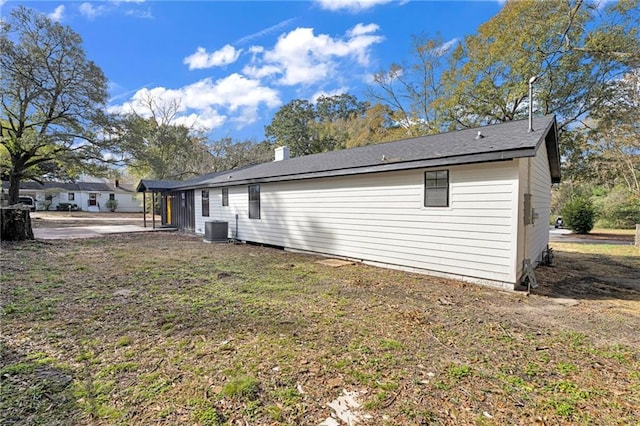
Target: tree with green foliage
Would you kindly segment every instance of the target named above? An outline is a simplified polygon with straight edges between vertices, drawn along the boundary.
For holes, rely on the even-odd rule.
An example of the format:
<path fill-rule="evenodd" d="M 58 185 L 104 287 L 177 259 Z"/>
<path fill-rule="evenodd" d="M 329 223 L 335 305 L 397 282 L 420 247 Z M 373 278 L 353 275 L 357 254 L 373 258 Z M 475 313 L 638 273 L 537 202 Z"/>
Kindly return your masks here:
<path fill-rule="evenodd" d="M 210 143 L 210 151 L 213 157 L 211 171 L 220 171 L 231 170 L 249 165 L 257 164 L 272 161 L 274 157 L 273 145 L 269 141 L 265 141 L 258 143 L 251 141 L 236 141 L 231 138 L 224 138 Z"/>
<path fill-rule="evenodd" d="M 618 78 L 625 72 L 638 64 L 638 37 L 636 1 L 608 5 L 601 13 L 590 3 L 580 0 L 555 0 L 545 2 L 530 1 L 508 2 L 498 14 L 479 27 L 477 35 L 468 36 L 454 51 L 452 66 L 443 76 L 448 96 L 439 107 L 449 112 L 451 122 L 463 127 L 507 121 L 526 117 L 528 110 L 528 82 L 531 77 L 538 76 L 534 88 L 534 111 L 543 114 L 556 113 L 560 132 L 568 130 L 601 104 L 607 97 L 606 84 Z M 602 38 L 607 38 L 612 45 L 603 46 Z"/>
<path fill-rule="evenodd" d="M 607 188 L 599 193 L 594 194 L 594 207 L 596 211 L 596 222 L 598 227 L 622 229 L 634 229 L 636 224 L 640 223 L 640 197 L 629 192 L 627 187 L 621 185 L 613 188 Z"/>
<path fill-rule="evenodd" d="M 342 94 L 333 96 L 321 96 L 315 104 L 305 100 L 296 99 L 283 106 L 276 113 L 271 123 L 265 127 L 265 134 L 270 142 L 280 145 L 288 146 L 293 157 L 344 148 L 349 138 L 345 124 L 356 117 L 364 115 L 367 107 L 366 103 L 358 101 L 356 97 L 348 94 Z"/>
<path fill-rule="evenodd" d="M 265 127 L 265 136 L 271 141 L 280 145 L 288 146 L 292 156 L 299 156 L 322 151 L 322 147 L 320 142 L 314 129 L 315 115 L 313 104 L 307 100 L 294 99 L 287 104 L 281 107 L 275 114 L 273 119 L 270 124 Z"/>
<path fill-rule="evenodd" d="M 586 137 L 587 151 L 585 155 L 589 161 L 593 177 L 598 183 L 613 187 L 617 185 L 625 185 L 628 191 L 640 201 L 640 68 L 627 74 L 622 78 L 610 83 L 608 87 L 610 94 L 605 102 L 593 112 L 589 131 Z"/>
<path fill-rule="evenodd" d="M 412 61 L 406 65 L 393 64 L 387 73 L 378 74 L 374 84 L 374 92 L 380 95 L 375 99 L 382 100 L 412 122 L 434 123 L 424 132 L 464 128 L 526 118 L 529 111 L 528 81 L 535 75 L 533 106 L 537 114 L 556 114 L 561 138 L 561 152 L 570 172 L 580 173 L 588 170 L 584 163 L 585 138 L 582 134 L 572 135 L 590 113 L 605 103 L 610 95 L 609 84 L 640 65 L 639 14 L 638 0 L 624 0 L 608 3 L 601 9 L 592 2 L 580 0 L 527 1 L 508 1 L 498 14 L 479 27 L 477 33 L 469 36 L 452 48 L 456 40 L 445 43 L 441 38 L 425 39 L 412 49 Z"/>
<path fill-rule="evenodd" d="M 377 102 L 376 104 L 366 109 L 364 116 L 356 117 L 345 123 L 349 136 L 344 147 L 349 148 L 379 143 L 388 142 L 413 136 L 411 130 L 398 124 L 402 121 L 402 114 L 393 111 L 390 107 Z"/>
<path fill-rule="evenodd" d="M 563 220 L 566 226 L 579 234 L 585 234 L 589 232 L 593 229 L 595 218 L 595 211 L 592 203 L 589 198 L 583 197 L 575 197 L 565 204 L 562 213 Z"/>
<path fill-rule="evenodd" d="M 21 6 L 13 9 L 10 15 L 0 22 L 0 103 L 2 108 L 0 118 L 0 160 L 4 177 L 9 181 L 8 200 L 11 205 L 18 202 L 20 182 L 29 179 L 39 181 L 46 178 L 73 178 L 83 171 L 104 169 L 104 151 L 115 148 L 111 142 L 98 136 L 103 111 L 107 98 L 107 80 L 99 67 L 85 57 L 81 37 L 70 28 L 54 22 L 44 15 Z"/>
<path fill-rule="evenodd" d="M 165 101 L 149 95 L 141 99 L 137 110 L 129 112 L 118 117 L 112 127 L 112 131 L 118 135 L 121 148 L 125 154 L 125 160 L 132 175 L 161 180 L 185 180 L 211 171 L 213 164 L 213 157 L 209 151 L 208 140 L 203 133 L 194 128 L 176 122 L 180 106 L 177 100 Z"/>

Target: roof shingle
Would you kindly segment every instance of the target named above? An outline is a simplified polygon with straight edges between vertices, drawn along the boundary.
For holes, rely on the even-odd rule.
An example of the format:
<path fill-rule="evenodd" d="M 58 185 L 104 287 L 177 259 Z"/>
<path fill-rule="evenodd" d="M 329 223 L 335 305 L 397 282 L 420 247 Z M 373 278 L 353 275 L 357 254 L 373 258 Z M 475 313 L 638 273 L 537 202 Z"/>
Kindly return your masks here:
<path fill-rule="evenodd" d="M 528 132 L 528 120 L 523 120 L 507 122 L 473 129 L 468 129 L 355 148 L 303 156 L 275 162 L 264 163 L 239 169 L 208 174 L 191 180 L 179 182 L 142 180 L 138 186 L 138 192 L 143 186 L 149 190 L 164 190 L 237 185 L 255 182 L 263 182 L 302 179 L 316 177 L 336 176 L 384 171 L 506 160 L 514 158 L 535 156 L 538 148 L 543 142 L 547 144 L 551 173 L 554 183 L 560 180 L 560 170 L 555 115 L 539 116 L 533 122 L 534 132 Z"/>

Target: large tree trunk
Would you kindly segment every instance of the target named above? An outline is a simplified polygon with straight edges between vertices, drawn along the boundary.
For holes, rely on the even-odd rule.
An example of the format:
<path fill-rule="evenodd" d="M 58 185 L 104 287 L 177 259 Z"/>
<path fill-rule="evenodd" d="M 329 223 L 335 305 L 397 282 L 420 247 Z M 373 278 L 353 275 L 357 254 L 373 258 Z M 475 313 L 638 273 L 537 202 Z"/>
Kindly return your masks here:
<path fill-rule="evenodd" d="M 19 200 L 19 192 L 21 180 L 21 176 L 12 169 L 9 175 L 8 205 L 18 204 Z"/>
<path fill-rule="evenodd" d="M 33 240 L 34 238 L 30 217 L 29 210 L 17 206 L 1 207 L 0 210 L 0 240 L 7 241 Z"/>

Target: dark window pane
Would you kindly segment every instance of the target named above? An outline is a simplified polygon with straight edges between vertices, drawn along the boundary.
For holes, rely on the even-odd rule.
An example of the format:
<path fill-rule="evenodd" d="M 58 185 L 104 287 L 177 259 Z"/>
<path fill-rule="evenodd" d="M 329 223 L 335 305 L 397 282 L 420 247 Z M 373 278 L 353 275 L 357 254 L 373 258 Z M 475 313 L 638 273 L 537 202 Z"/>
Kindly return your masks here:
<path fill-rule="evenodd" d="M 204 217 L 208 217 L 209 215 L 209 191 L 207 190 L 202 190 L 202 216 Z"/>
<path fill-rule="evenodd" d="M 228 206 L 229 204 L 228 192 L 228 188 L 222 188 L 222 206 Z"/>
<path fill-rule="evenodd" d="M 433 171 L 425 172 L 425 182 L 424 207 L 448 207 L 449 205 L 448 195 L 449 191 L 449 187 L 448 170 L 441 170 L 437 171 Z"/>
<path fill-rule="evenodd" d="M 249 219 L 260 219 L 260 185 L 249 185 L 248 189 L 249 207 Z"/>
<path fill-rule="evenodd" d="M 438 188 L 430 191 L 427 196 L 428 206 L 435 207 L 444 207 L 448 206 L 447 197 L 448 193 L 447 189 Z"/>

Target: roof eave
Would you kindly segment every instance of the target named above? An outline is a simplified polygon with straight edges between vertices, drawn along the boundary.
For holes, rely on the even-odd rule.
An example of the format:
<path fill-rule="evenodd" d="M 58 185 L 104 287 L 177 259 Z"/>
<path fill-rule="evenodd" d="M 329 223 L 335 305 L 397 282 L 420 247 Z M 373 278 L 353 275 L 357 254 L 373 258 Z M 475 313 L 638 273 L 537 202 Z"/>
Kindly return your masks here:
<path fill-rule="evenodd" d="M 561 168 L 559 148 L 557 125 L 555 114 L 553 118 L 548 124 L 546 128 L 542 133 L 543 136 L 539 139 L 536 147 L 536 151 L 544 141 L 546 147 L 552 183 L 560 183 L 561 179 Z"/>
<path fill-rule="evenodd" d="M 445 157 L 406 162 L 400 162 L 326 171 L 264 177 L 205 183 L 194 186 L 180 186 L 171 189 L 191 189 L 210 188 L 251 184 L 300 180 L 315 178 L 336 177 L 394 171 L 450 166 L 502 161 L 507 161 L 516 158 L 535 156 L 535 147 L 514 150 L 502 151 L 460 156 Z"/>

